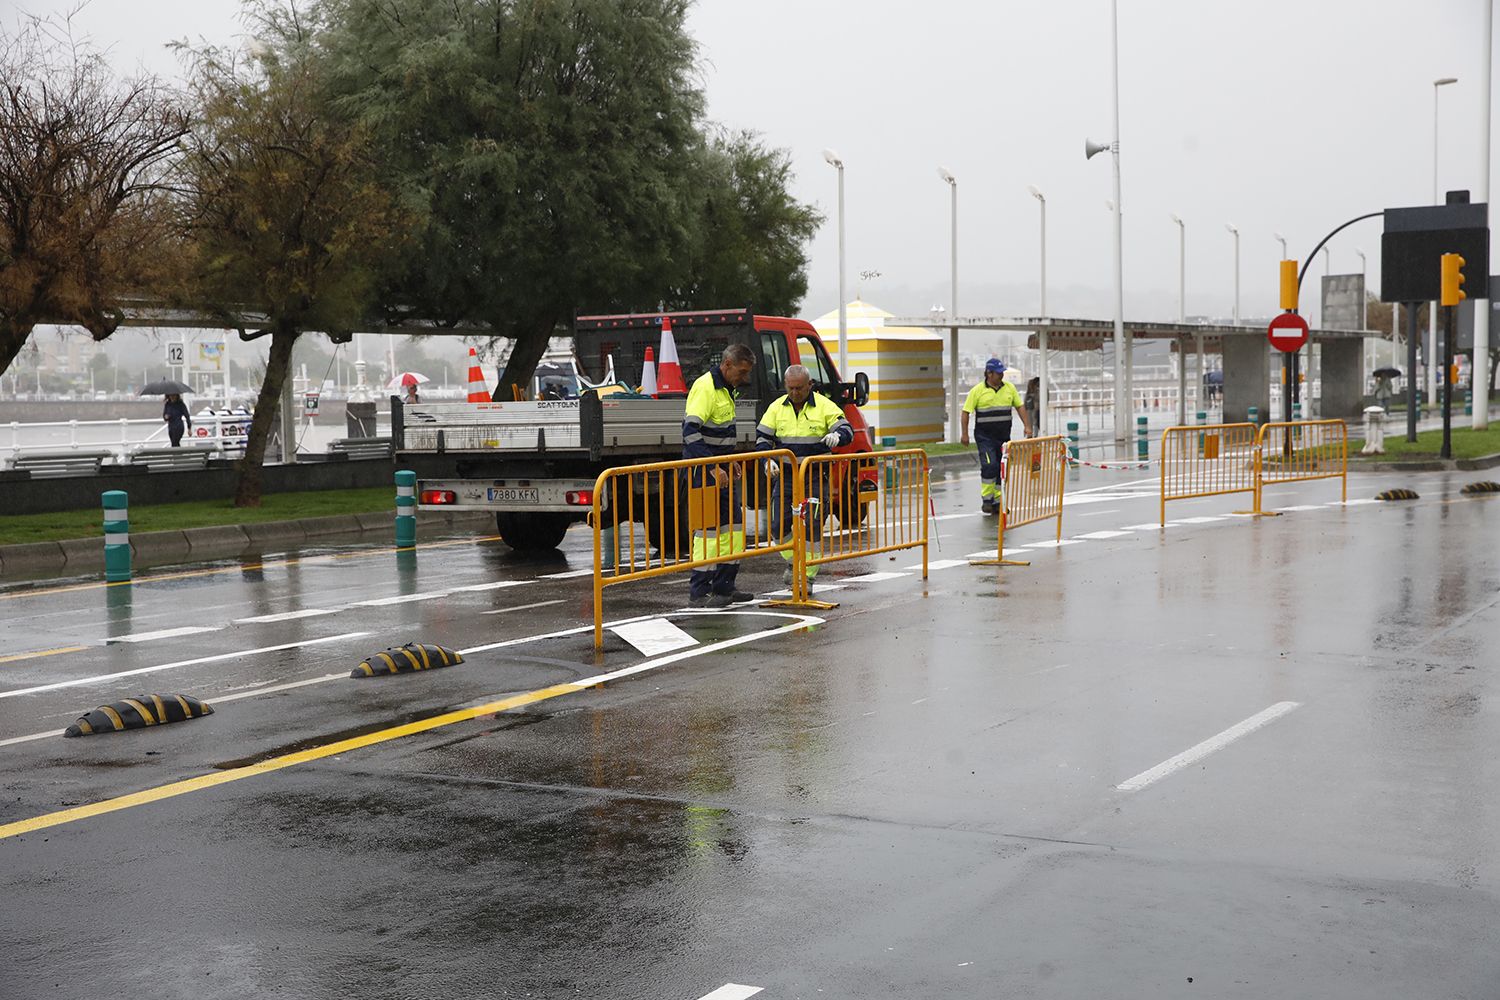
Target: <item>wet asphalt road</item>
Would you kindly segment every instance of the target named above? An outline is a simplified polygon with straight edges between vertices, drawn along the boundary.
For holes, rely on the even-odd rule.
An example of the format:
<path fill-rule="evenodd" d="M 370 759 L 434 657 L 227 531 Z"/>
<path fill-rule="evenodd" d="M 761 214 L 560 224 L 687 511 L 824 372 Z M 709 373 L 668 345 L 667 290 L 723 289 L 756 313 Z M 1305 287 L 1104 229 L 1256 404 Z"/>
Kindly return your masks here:
<path fill-rule="evenodd" d="M 1160 531 L 1154 483 L 1137 472 L 1088 470 L 1072 484 L 1061 548 L 1042 524 L 1012 533 L 1027 567 L 971 568 L 963 557 L 994 543 L 971 475 L 934 482 L 940 538 L 925 585 L 914 553 L 862 558 L 825 572 L 837 610 L 681 611 L 685 582 L 644 582 L 607 591 L 606 620 L 648 619 L 653 639 L 678 648 L 648 656 L 612 631 L 602 656 L 591 649 L 587 536 L 573 531 L 560 554 L 525 560 L 492 541 L 449 539 L 404 558 L 383 550 L 320 550 L 149 572 L 128 588 L 65 580 L 0 591 L 0 826 L 46 816 L 50 825 L 0 838 L 1 998 L 98 993 L 139 996 L 732 998 L 889 997 L 1500 997 L 1497 880 L 1495 650 L 1500 612 L 1500 500 L 1458 497 L 1473 474 L 1351 477 L 1349 506 L 1330 481 L 1269 488 L 1268 507 L 1303 507 L 1274 520 L 1231 517 L 1247 497 L 1174 502 Z M 97 704 L 145 692 L 192 694 L 216 706 L 212 717 L 156 729 L 65 741 L 55 732 Z M 411 639 L 469 651 L 462 666 L 379 680 L 348 679 L 360 658 Z M 782 563 L 749 560 L 740 581 L 761 592 L 778 588 Z M 135 793 L 139 802 L 70 821 L 54 813 Z M 1407 504 L 1358 503 L 1393 484 L 1416 487 L 1423 499 Z M 486 708 L 404 737 L 389 730 L 477 705 Z M 526 705 L 517 697 L 586 680 Z"/>

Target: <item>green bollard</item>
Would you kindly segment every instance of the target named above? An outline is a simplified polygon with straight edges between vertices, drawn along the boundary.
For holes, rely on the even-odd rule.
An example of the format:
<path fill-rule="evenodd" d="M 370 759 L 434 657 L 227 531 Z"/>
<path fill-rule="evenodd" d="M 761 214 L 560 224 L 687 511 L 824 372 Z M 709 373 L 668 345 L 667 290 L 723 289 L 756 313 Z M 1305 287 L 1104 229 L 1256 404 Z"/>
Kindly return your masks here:
<path fill-rule="evenodd" d="M 1066 426 L 1067 428 L 1067 437 L 1069 454 L 1074 462 L 1078 461 L 1080 457 L 1079 423 L 1075 421 L 1069 421 Z"/>
<path fill-rule="evenodd" d="M 1247 419 L 1251 424 L 1258 426 L 1259 424 L 1259 409 L 1255 406 L 1251 406 L 1248 408 Z"/>
<path fill-rule="evenodd" d="M 895 464 L 891 462 L 885 463 L 884 482 L 886 490 L 894 490 L 896 486 L 897 469 Z M 895 436 L 884 436 L 880 438 L 882 450 L 892 450 L 896 448 L 899 439 Z"/>
<path fill-rule="evenodd" d="M 128 505 L 128 494 L 124 491 L 113 490 L 102 493 L 104 539 L 105 577 L 107 582 L 129 582 L 132 577 L 132 552 L 129 540 Z"/>
<path fill-rule="evenodd" d="M 1473 412 L 1473 395 L 1472 390 L 1465 392 L 1465 416 L 1471 416 Z"/>
<path fill-rule="evenodd" d="M 1136 430 L 1137 436 L 1138 458 L 1143 461 L 1148 459 L 1149 450 L 1148 437 L 1148 417 L 1139 415 L 1136 419 L 1137 425 Z"/>
<path fill-rule="evenodd" d="M 395 473 L 396 493 L 395 544 L 397 549 L 412 548 L 416 543 L 416 498 L 415 493 L 416 475 L 414 471 L 400 470 Z"/>
<path fill-rule="evenodd" d="M 1204 427 L 1207 423 L 1207 412 L 1199 409 L 1196 413 L 1196 424 Z M 1198 444 L 1199 452 L 1201 455 L 1204 444 L 1205 434 L 1201 431 L 1198 437 Z"/>

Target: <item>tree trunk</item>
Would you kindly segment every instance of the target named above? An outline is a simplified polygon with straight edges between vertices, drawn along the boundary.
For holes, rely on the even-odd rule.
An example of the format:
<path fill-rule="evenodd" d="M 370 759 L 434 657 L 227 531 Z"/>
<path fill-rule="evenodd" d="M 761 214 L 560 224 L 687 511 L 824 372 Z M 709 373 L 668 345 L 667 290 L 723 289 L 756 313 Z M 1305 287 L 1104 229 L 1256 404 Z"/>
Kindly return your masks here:
<path fill-rule="evenodd" d="M 34 325 L 30 320 L 14 317 L 0 318 L 0 376 L 6 372 L 24 347 L 32 332 Z"/>
<path fill-rule="evenodd" d="M 264 457 L 271 430 L 277 420 L 283 387 L 289 371 L 294 344 L 301 331 L 279 327 L 273 334 L 265 375 L 255 407 L 244 456 L 239 463 L 239 476 L 234 503 L 235 507 L 260 507 L 261 501 Z M 293 447 L 295 442 L 283 442 L 283 451 Z"/>
<path fill-rule="evenodd" d="M 521 329 L 492 397 L 496 401 L 509 401 L 514 398 L 512 386 L 527 387 L 542 357 L 546 351 L 557 324 L 553 317 L 538 320 L 527 329 L 518 325 Z"/>

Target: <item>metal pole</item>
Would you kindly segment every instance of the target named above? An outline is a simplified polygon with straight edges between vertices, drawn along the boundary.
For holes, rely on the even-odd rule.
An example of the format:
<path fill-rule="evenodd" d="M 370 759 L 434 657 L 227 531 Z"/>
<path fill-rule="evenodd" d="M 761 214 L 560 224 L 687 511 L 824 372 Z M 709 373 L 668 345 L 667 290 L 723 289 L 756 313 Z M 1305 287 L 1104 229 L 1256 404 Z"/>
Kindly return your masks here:
<path fill-rule="evenodd" d="M 1442 384 L 1442 441 L 1440 457 L 1447 459 L 1452 457 L 1451 431 L 1452 376 L 1454 328 L 1456 307 L 1444 307 L 1443 361 Z"/>
<path fill-rule="evenodd" d="M 1178 422 L 1179 426 L 1186 424 L 1187 349 L 1187 338 L 1179 336 L 1178 341 L 1178 369 L 1179 381 Z"/>
<path fill-rule="evenodd" d="M 1129 388 L 1126 382 L 1129 369 L 1125 363 L 1126 343 L 1123 321 L 1123 255 L 1121 177 L 1120 160 L 1118 0 L 1111 0 L 1112 33 L 1113 133 L 1112 153 L 1113 165 L 1115 308 L 1114 315 L 1114 396 L 1115 400 L 1114 429 L 1116 442 L 1122 444 L 1129 440 Z"/>
<path fill-rule="evenodd" d="M 1488 427 L 1490 371 L 1490 300 L 1486 298 L 1474 300 L 1473 363 L 1470 368 L 1472 394 L 1475 401 L 1470 426 L 1477 431 Z M 1484 0 L 1482 39 L 1483 50 L 1480 103 L 1481 107 L 1480 138 L 1481 158 L 1478 182 L 1475 186 L 1478 202 L 1487 204 L 1491 161 L 1491 116 L 1493 0 Z"/>
<path fill-rule="evenodd" d="M 950 407 L 950 441 L 958 441 L 960 434 L 959 427 L 961 407 L 960 388 L 958 382 L 958 292 L 958 240 L 957 236 L 958 214 L 957 180 L 946 168 L 939 167 L 939 175 L 950 186 L 951 200 L 950 227 L 951 253 L 951 282 L 950 319 L 955 323 L 950 328 L 950 382 L 951 386 Z"/>
<path fill-rule="evenodd" d="M 1427 397 L 1430 402 L 1436 395 L 1437 385 L 1436 379 L 1437 373 L 1435 364 L 1437 351 L 1437 317 L 1438 303 L 1434 301 L 1429 304 L 1428 340 L 1424 354 Z M 1437 205 L 1441 204 L 1439 189 L 1439 93 L 1441 87 L 1456 82 L 1456 78 L 1442 78 L 1434 81 L 1433 146 L 1433 187 L 1432 204 Z"/>
<path fill-rule="evenodd" d="M 846 268 L 844 173 L 844 166 L 841 160 L 837 164 L 838 235 L 839 275 L 839 301 L 838 305 L 839 323 L 838 349 L 839 353 L 839 378 L 849 379 L 847 361 Z"/>
<path fill-rule="evenodd" d="M 1039 329 L 1037 333 L 1038 339 L 1038 369 L 1039 387 L 1037 425 L 1035 430 L 1039 437 L 1044 433 L 1043 429 L 1048 420 L 1050 398 L 1049 385 L 1048 334 L 1047 329 Z M 1031 192 L 1038 199 L 1040 208 L 1040 315 L 1044 321 L 1048 316 L 1046 294 L 1047 290 L 1046 269 L 1047 262 L 1046 243 L 1046 199 L 1041 191 L 1032 186 Z"/>
<path fill-rule="evenodd" d="M 1417 441 L 1417 380 L 1416 376 L 1418 327 L 1417 318 L 1420 302 L 1405 303 L 1408 311 L 1407 356 L 1408 373 L 1407 384 L 1408 391 L 1407 424 L 1407 442 Z"/>

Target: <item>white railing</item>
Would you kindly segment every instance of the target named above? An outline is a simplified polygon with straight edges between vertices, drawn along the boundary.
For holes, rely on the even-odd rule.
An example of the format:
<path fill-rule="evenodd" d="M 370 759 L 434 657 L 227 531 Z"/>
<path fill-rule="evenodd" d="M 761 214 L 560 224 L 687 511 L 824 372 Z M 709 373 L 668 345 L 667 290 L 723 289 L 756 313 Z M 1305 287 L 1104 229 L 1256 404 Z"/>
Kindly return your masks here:
<path fill-rule="evenodd" d="M 76 420 L 45 422 L 12 422 L 0 425 L 0 437 L 9 437 L 0 443 L 0 459 L 10 466 L 18 456 L 31 453 L 96 451 L 109 451 L 117 465 L 128 463 L 131 455 L 145 448 L 166 447 L 169 443 L 166 424 L 158 418 L 122 418 L 114 420 Z M 245 414 L 195 415 L 192 428 L 184 434 L 183 446 L 210 449 L 219 454 L 234 455 L 243 453 L 250 418 Z"/>

